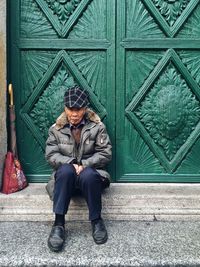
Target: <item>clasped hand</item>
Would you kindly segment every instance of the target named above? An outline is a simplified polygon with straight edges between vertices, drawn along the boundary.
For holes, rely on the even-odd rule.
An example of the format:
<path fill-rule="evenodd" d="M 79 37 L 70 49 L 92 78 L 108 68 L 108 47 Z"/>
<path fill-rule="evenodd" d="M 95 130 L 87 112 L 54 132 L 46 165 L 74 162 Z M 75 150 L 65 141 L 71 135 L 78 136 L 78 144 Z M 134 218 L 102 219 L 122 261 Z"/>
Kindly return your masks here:
<path fill-rule="evenodd" d="M 83 171 L 84 167 L 82 165 L 74 164 L 73 165 L 76 171 L 77 176 L 78 175 Z"/>

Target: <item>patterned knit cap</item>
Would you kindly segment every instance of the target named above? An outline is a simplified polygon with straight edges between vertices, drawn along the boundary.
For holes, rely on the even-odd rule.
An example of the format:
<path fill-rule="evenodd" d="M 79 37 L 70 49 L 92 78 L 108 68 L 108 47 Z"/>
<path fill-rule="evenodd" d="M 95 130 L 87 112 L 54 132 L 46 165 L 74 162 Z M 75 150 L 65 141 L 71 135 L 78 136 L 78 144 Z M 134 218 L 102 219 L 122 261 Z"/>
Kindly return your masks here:
<path fill-rule="evenodd" d="M 66 107 L 71 108 L 79 108 L 86 107 L 88 104 L 88 95 L 87 91 L 82 89 L 78 86 L 77 85 L 70 88 L 65 92 L 64 99 L 64 103 Z"/>

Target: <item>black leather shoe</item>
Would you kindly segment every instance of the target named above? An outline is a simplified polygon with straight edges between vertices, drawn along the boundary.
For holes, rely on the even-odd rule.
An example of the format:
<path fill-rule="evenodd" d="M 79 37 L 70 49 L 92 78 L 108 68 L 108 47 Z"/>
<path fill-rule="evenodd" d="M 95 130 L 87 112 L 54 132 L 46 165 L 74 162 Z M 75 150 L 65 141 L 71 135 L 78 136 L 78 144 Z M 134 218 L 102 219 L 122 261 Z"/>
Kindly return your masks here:
<path fill-rule="evenodd" d="M 92 235 L 94 240 L 96 244 L 103 244 L 107 241 L 108 237 L 106 228 L 102 219 L 100 219 L 94 222 L 92 222 Z"/>
<path fill-rule="evenodd" d="M 51 251 L 56 252 L 60 252 L 63 248 L 65 240 L 65 228 L 62 226 L 53 226 L 50 234 L 48 240 L 48 247 L 49 247 Z"/>

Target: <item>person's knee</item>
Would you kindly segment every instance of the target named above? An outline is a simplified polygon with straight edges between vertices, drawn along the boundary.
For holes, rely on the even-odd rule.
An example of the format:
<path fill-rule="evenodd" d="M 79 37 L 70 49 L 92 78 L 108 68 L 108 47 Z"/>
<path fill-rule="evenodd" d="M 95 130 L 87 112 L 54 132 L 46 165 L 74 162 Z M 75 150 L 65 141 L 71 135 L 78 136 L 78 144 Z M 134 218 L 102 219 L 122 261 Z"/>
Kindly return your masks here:
<path fill-rule="evenodd" d="M 57 179 L 71 179 L 75 177 L 75 167 L 74 169 L 73 165 L 69 164 L 64 164 L 60 166 L 56 172 L 55 177 Z"/>
<path fill-rule="evenodd" d="M 80 182 L 86 184 L 94 184 L 100 181 L 100 176 L 98 172 L 94 169 L 89 167 L 87 167 L 81 172 L 80 177 Z"/>

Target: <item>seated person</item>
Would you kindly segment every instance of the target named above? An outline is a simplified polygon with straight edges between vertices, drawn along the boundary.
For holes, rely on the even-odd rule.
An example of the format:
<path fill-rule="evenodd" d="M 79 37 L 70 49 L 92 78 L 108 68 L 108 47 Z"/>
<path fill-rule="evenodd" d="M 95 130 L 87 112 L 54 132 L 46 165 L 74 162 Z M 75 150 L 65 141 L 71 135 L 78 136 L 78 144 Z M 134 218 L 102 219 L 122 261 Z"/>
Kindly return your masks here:
<path fill-rule="evenodd" d="M 101 200 L 102 190 L 110 185 L 109 175 L 105 168 L 107 164 L 111 159 L 111 143 L 104 124 L 101 121 L 98 115 L 91 110 L 87 108 L 88 102 L 88 92 L 77 86 L 73 86 L 67 90 L 64 96 L 64 100 L 65 106 L 64 111 L 58 118 L 56 122 L 49 130 L 49 135 L 46 144 L 46 158 L 55 171 L 54 175 L 55 179 L 53 199 L 53 211 L 55 214 L 55 221 L 48 239 L 48 245 L 51 250 L 58 252 L 62 250 L 65 242 L 65 216 L 68 210 L 70 200 L 77 188 L 81 191 L 87 203 L 89 211 L 89 220 L 91 221 L 93 238 L 96 244 L 102 244 L 106 242 L 108 237 L 104 222 L 101 216 L 102 205 Z"/>

